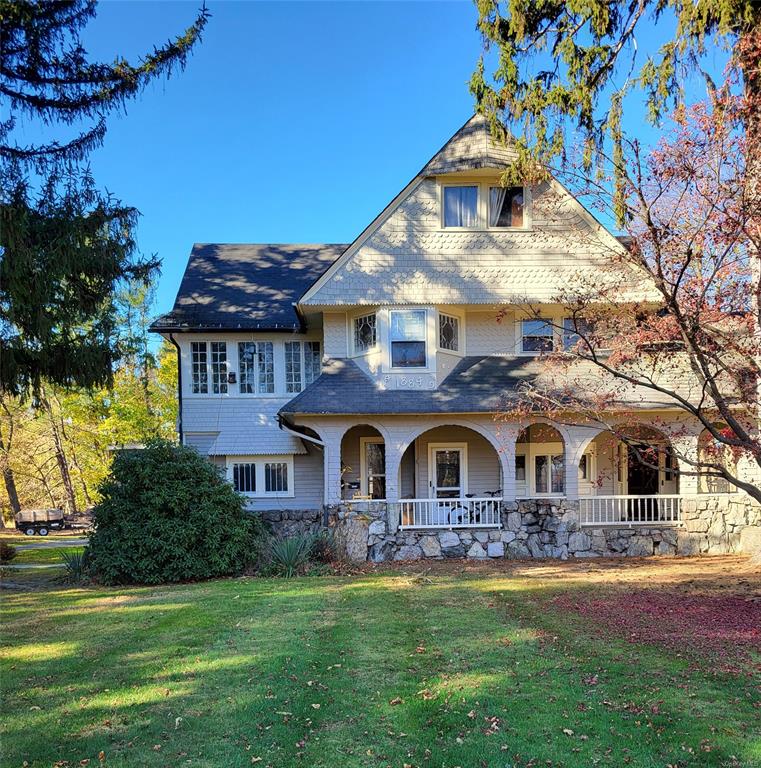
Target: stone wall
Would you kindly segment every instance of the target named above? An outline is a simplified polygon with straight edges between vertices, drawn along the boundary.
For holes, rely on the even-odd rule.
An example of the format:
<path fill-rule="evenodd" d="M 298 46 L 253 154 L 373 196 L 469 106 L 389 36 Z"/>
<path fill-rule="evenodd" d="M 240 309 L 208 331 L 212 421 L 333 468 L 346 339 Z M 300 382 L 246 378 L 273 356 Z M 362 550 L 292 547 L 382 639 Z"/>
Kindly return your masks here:
<path fill-rule="evenodd" d="M 316 533 L 322 525 L 323 515 L 322 510 L 267 510 L 253 513 L 259 515 L 268 525 L 275 535 L 287 537 L 305 533 Z"/>
<path fill-rule="evenodd" d="M 683 500 L 684 525 L 680 527 L 628 527 L 582 528 L 579 523 L 578 502 L 565 500 L 530 500 L 502 504 L 502 529 L 400 530 L 388 523 L 389 512 L 384 502 L 346 503 L 328 507 L 329 524 L 341 533 L 348 556 L 355 561 L 373 561 L 461 558 L 483 559 L 494 558 L 553 558 L 618 556 L 720 554 L 743 551 L 755 545 L 761 531 L 761 509 L 743 496 L 697 496 Z M 398 519 L 391 507 L 391 520 Z"/>

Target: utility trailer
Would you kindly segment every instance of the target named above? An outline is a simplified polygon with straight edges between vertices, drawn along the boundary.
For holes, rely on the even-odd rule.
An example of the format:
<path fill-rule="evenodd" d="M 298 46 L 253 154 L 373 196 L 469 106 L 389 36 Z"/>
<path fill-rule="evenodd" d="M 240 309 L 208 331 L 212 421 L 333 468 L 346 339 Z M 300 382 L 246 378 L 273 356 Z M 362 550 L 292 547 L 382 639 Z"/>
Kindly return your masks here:
<path fill-rule="evenodd" d="M 33 509 L 23 510 L 16 514 L 15 519 L 16 528 L 28 536 L 36 535 L 47 536 L 50 530 L 62 530 L 65 526 L 64 513 L 62 510 L 50 508 L 51 509 Z"/>

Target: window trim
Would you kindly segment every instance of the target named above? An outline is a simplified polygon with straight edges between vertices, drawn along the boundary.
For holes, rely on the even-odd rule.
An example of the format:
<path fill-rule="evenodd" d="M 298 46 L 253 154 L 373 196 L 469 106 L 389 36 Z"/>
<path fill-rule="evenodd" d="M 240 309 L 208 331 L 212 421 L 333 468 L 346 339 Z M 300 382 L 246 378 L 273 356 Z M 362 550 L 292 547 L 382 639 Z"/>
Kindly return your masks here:
<path fill-rule="evenodd" d="M 555 318 L 547 316 L 532 318 L 519 318 L 517 321 L 518 331 L 517 338 L 519 355 L 536 356 L 543 354 L 551 354 L 556 351 L 557 345 L 557 335 L 555 325 Z M 542 320 L 549 326 L 550 334 L 547 338 L 551 339 L 552 347 L 550 350 L 524 350 L 524 341 L 525 335 L 523 331 L 523 326 L 524 322 L 537 322 Z"/>
<path fill-rule="evenodd" d="M 431 312 L 428 307 L 411 306 L 402 308 L 389 308 L 387 312 L 384 339 L 387 343 L 388 363 L 388 368 L 389 372 L 398 373 L 421 372 L 430 370 L 431 353 L 430 332 Z M 424 324 L 425 364 L 422 366 L 394 366 L 393 362 L 392 333 L 392 314 L 402 312 L 422 312 L 424 315 Z M 418 339 L 409 341 L 420 341 Z"/>
<path fill-rule="evenodd" d="M 364 437 L 360 437 L 360 491 L 363 496 L 369 496 L 369 480 L 366 448 L 368 444 L 378 444 L 384 446 L 384 464 L 385 462 L 385 439 L 381 436 L 368 436 Z M 384 471 L 383 477 L 385 482 L 388 474 Z M 381 501 L 386 499 L 379 499 L 376 501 Z"/>
<path fill-rule="evenodd" d="M 567 466 L 566 447 L 562 441 L 558 442 L 526 443 L 516 444 L 516 456 L 521 455 L 525 456 L 525 470 L 526 474 L 524 495 L 519 495 L 516 488 L 516 497 L 520 499 L 549 498 L 565 498 L 567 493 Z M 535 460 L 537 456 L 545 456 L 550 458 L 550 472 L 548 478 L 550 491 L 542 493 L 536 491 L 536 477 Z M 559 455 L 563 457 L 563 492 L 551 492 L 551 457 Z M 520 483 L 515 479 L 516 486 Z"/>
<path fill-rule="evenodd" d="M 361 356 L 370 354 L 378 350 L 380 333 L 379 312 L 377 309 L 371 312 L 363 312 L 350 316 L 349 321 L 349 330 L 350 343 L 349 348 L 351 351 L 352 356 Z M 374 317 L 375 332 L 375 336 L 373 344 L 364 348 L 359 348 L 356 343 L 355 325 L 357 321 L 371 316 Z"/>
<path fill-rule="evenodd" d="M 436 322 L 435 326 L 436 340 L 436 349 L 448 354 L 464 356 L 465 352 L 465 327 L 464 316 L 456 312 L 444 311 L 438 310 L 436 313 Z M 441 346 L 441 321 L 442 317 L 449 317 L 457 320 L 458 326 L 458 342 L 457 349 L 449 349 Z"/>
<path fill-rule="evenodd" d="M 439 196 L 440 222 L 440 226 L 442 230 L 468 232 L 484 229 L 483 210 L 483 183 L 479 181 L 463 181 L 461 182 L 447 182 L 439 184 L 440 192 Z M 463 226 L 449 226 L 446 224 L 445 211 L 445 190 L 449 188 L 461 188 L 464 187 L 475 187 L 476 191 L 476 222 L 474 226 L 467 227 Z"/>
<path fill-rule="evenodd" d="M 210 363 L 209 344 L 208 340 L 200 341 L 191 340 L 189 344 L 189 358 L 190 374 L 189 378 L 190 390 L 190 394 L 194 396 L 210 396 Z M 203 368 L 199 368 L 199 375 L 202 370 L 205 375 L 205 387 L 201 389 L 200 381 L 198 391 L 194 391 L 195 385 L 195 363 L 194 356 L 195 352 L 194 345 L 203 345 L 204 361 Z"/>
<path fill-rule="evenodd" d="M 503 232 L 524 231 L 530 228 L 528 221 L 529 211 L 529 189 L 525 184 L 519 185 L 510 185 L 509 189 L 518 188 L 522 189 L 523 203 L 523 210 L 522 214 L 523 223 L 519 226 L 511 226 L 507 227 L 494 225 L 490 225 L 491 211 L 491 189 L 503 185 L 495 184 L 490 182 L 485 185 L 485 199 L 486 229 L 489 231 Z"/>
<path fill-rule="evenodd" d="M 277 342 L 270 340 L 239 339 L 235 347 L 236 353 L 238 395 L 242 397 L 272 397 L 277 396 L 277 357 L 276 353 L 277 347 Z M 271 391 L 262 391 L 261 386 L 259 360 L 259 344 L 268 344 L 272 345 L 272 376 L 273 378 Z M 243 383 L 242 369 L 241 346 L 247 344 L 253 344 L 255 348 L 253 365 L 254 391 L 252 392 L 243 391 L 242 387 Z"/>
<path fill-rule="evenodd" d="M 238 464 L 254 464 L 256 492 L 239 492 L 248 499 L 291 498 L 295 497 L 295 485 L 294 458 L 292 454 L 263 454 L 259 455 L 226 455 L 226 470 L 225 475 L 228 482 L 233 485 L 233 465 Z M 288 491 L 266 491 L 265 476 L 265 467 L 266 463 L 285 463 L 287 467 L 287 472 Z"/>

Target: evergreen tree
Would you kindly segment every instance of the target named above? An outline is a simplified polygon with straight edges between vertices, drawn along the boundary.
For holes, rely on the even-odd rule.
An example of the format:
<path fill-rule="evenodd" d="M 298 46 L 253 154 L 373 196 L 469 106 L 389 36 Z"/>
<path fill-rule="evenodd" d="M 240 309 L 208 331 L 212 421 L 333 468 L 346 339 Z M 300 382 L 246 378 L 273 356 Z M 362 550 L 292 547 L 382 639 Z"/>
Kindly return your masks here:
<path fill-rule="evenodd" d="M 80 40 L 83 27 L 96 16 L 96 0 L 69 0 L 65 2 L 32 2 L 28 0 L 0 0 L 0 93 L 6 107 L 0 125 L 0 392 L 16 395 L 39 394 L 42 381 L 65 387 L 97 387 L 111 385 L 113 366 L 121 353 L 116 331 L 118 309 L 115 295 L 123 281 L 147 281 L 159 266 L 156 259 L 139 257 L 134 238 L 137 210 L 98 190 L 86 164 L 89 153 L 104 142 L 107 114 L 123 107 L 151 81 L 184 66 L 208 19 L 205 7 L 185 32 L 132 64 L 120 57 L 111 63 L 90 62 Z M 30 119 L 45 127 L 53 139 L 33 145 L 20 144 L 15 137 L 19 118 Z"/>

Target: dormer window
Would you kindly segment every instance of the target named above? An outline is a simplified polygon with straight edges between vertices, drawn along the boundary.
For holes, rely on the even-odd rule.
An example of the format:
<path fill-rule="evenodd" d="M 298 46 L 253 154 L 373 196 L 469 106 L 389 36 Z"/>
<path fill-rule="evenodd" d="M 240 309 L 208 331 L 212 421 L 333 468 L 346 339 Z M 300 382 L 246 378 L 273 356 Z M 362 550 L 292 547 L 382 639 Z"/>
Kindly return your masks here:
<path fill-rule="evenodd" d="M 523 227 L 524 221 L 524 192 L 522 187 L 489 187 L 489 228 L 504 228 Z"/>
<path fill-rule="evenodd" d="M 353 322 L 354 328 L 354 350 L 358 353 L 364 352 L 373 349 L 377 343 L 377 330 L 376 313 L 356 317 Z"/>
<path fill-rule="evenodd" d="M 554 345 L 554 333 L 551 321 L 542 319 L 522 320 L 522 344 L 521 348 L 523 353 L 531 353 L 552 352 Z"/>
<path fill-rule="evenodd" d="M 427 364 L 426 339 L 426 310 L 421 310 L 390 311 L 390 328 L 391 364 L 392 368 L 425 368 Z"/>
<path fill-rule="evenodd" d="M 470 186 L 444 186 L 443 191 L 443 207 L 444 211 L 443 218 L 444 227 L 461 228 L 475 228 L 478 224 L 478 185 Z"/>

